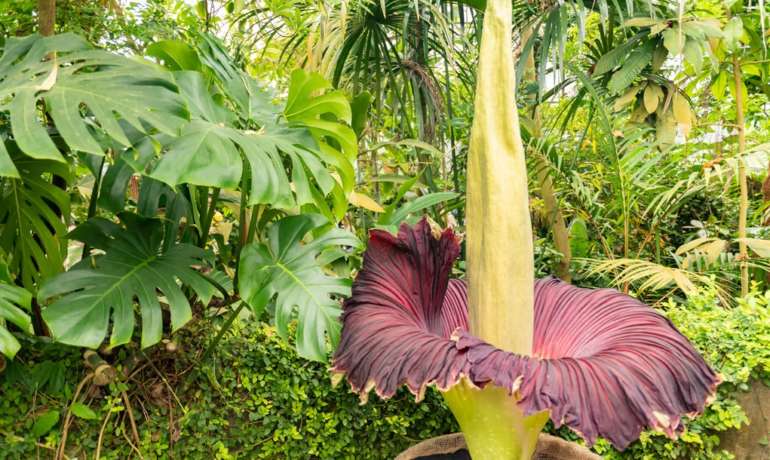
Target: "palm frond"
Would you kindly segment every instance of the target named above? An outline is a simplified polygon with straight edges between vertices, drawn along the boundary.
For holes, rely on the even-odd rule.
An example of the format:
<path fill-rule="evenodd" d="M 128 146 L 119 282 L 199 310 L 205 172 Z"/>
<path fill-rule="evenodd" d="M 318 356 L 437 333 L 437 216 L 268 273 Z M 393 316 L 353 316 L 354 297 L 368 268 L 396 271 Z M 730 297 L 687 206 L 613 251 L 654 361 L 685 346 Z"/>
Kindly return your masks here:
<path fill-rule="evenodd" d="M 607 260 L 585 259 L 588 275 L 613 275 L 612 284 L 616 286 L 624 286 L 632 284 L 639 293 L 658 292 L 665 290 L 677 289 L 686 295 L 694 294 L 700 287 L 713 287 L 723 305 L 728 306 L 732 305 L 734 301 L 729 291 L 718 281 L 712 276 L 705 275 L 682 268 L 669 267 L 649 261 L 629 258 L 620 258 Z"/>

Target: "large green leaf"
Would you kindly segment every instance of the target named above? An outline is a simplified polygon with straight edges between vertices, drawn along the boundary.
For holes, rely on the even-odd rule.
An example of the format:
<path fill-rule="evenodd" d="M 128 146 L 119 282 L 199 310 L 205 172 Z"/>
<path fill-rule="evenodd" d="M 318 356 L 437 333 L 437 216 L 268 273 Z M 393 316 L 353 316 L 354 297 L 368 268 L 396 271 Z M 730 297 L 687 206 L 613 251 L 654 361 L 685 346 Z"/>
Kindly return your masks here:
<path fill-rule="evenodd" d="M 298 68 L 292 73 L 287 103 L 284 109 L 284 116 L 292 126 L 307 128 L 318 143 L 322 157 L 332 166 L 340 178 L 340 182 L 335 184 L 331 191 L 334 198 L 333 209 L 326 210 L 323 204 L 317 197 L 316 202 L 320 211 L 331 220 L 341 220 L 347 209 L 347 197 L 353 190 L 355 183 L 355 174 L 352 165 L 357 158 L 358 150 L 356 132 L 349 126 L 352 122 L 352 110 L 345 96 L 339 91 L 326 91 L 331 85 L 317 73 L 308 73 Z"/>
<path fill-rule="evenodd" d="M 30 36 L 19 39 L 11 38 L 6 40 L 0 54 L 0 110 L 9 112 L 13 137 L 21 150 L 33 158 L 65 161 L 41 119 L 40 100 L 44 102 L 59 134 L 71 149 L 98 155 L 103 155 L 102 145 L 94 137 L 93 128 L 99 128 L 110 137 L 126 146 L 131 144 L 117 120 L 123 120 L 139 131 L 146 132 L 153 129 L 172 134 L 176 132 L 186 116 L 179 96 L 175 93 L 167 72 L 149 63 L 92 48 L 84 39 L 70 33 L 48 37 Z M 0 176 L 16 176 L 7 161 L 7 154 L 0 148 Z"/>
<path fill-rule="evenodd" d="M 53 177 L 57 176 L 69 183 L 70 171 L 67 164 L 48 160 L 40 160 L 21 155 L 15 145 L 8 143 L 7 147 L 12 153 L 13 162 L 20 173 L 20 178 L 10 178 L 0 181 L 0 248 L 10 256 L 9 270 L 21 281 L 21 285 L 34 292 L 38 282 L 60 272 L 66 255 L 66 222 L 70 212 L 70 198 L 67 192 L 53 184 Z"/>
<path fill-rule="evenodd" d="M 203 120 L 194 120 L 184 128 L 180 136 L 174 140 L 150 176 L 172 186 L 183 183 L 234 189 L 238 186 L 242 172 L 242 164 L 240 154 L 233 140 L 238 132 L 227 127 Z"/>
<path fill-rule="evenodd" d="M 299 354 L 310 359 L 322 361 L 326 359 L 329 343 L 334 347 L 338 341 L 340 328 L 338 320 L 340 312 L 339 296 L 350 295 L 350 280 L 330 276 L 324 273 L 321 262 L 329 259 L 323 255 L 338 250 L 340 246 L 358 247 L 360 243 L 354 235 L 339 228 L 333 228 L 307 241 L 308 234 L 328 222 L 324 217 L 317 215 L 300 215 L 285 218 L 271 225 L 264 243 L 252 243 L 243 248 L 240 261 L 238 280 L 241 296 L 257 313 L 261 312 L 272 299 L 275 303 L 275 321 L 278 332 L 284 338 L 288 336 L 289 324 L 293 318 L 297 318 L 296 343 Z"/>
<path fill-rule="evenodd" d="M 351 162 L 355 159 L 357 152 L 357 141 L 355 133 L 349 126 L 323 118 L 331 114 L 338 120 L 350 124 L 352 117 L 350 105 L 344 95 L 339 91 L 332 91 L 318 95 L 318 93 L 330 87 L 329 83 L 316 73 L 308 73 L 302 70 L 295 70 L 292 74 L 288 98 L 284 112 L 286 119 L 293 123 L 308 127 L 318 140 L 324 142 L 331 140 L 337 143 L 341 150 Z"/>
<path fill-rule="evenodd" d="M 5 327 L 4 322 L 11 322 L 27 333 L 33 334 L 32 326 L 29 315 L 25 311 L 31 308 L 32 294 L 23 288 L 14 285 L 7 267 L 4 260 L 0 257 L 0 353 L 9 358 L 13 358 L 20 347 L 19 343 L 16 339 Z"/>
<path fill-rule="evenodd" d="M 232 117 L 221 101 L 215 100 L 201 74 L 196 72 L 174 72 L 181 93 L 189 105 L 193 121 L 184 128 L 180 136 L 173 140 L 150 176 L 173 186 L 183 183 L 236 189 L 241 180 L 245 161 L 249 171 L 249 205 L 268 204 L 283 208 L 312 203 L 323 209 L 324 198 L 337 189 L 352 189 L 354 178 L 352 161 L 324 141 L 318 142 L 311 133 L 312 129 L 299 122 L 292 126 L 267 123 L 259 130 L 243 129 L 240 122 Z M 304 110 L 310 122 L 314 115 L 329 110 L 349 115 L 350 109 L 340 109 L 338 102 L 316 105 Z M 331 132 L 350 128 L 337 122 L 317 120 Z M 329 170 L 335 170 L 341 178 L 341 187 Z M 290 165 L 288 175 L 286 165 Z"/>
<path fill-rule="evenodd" d="M 643 69 L 652 62 L 655 46 L 654 40 L 647 40 L 643 45 L 635 49 L 628 57 L 628 58 L 621 68 L 613 74 L 608 83 L 608 88 L 611 93 L 618 94 L 629 88 L 634 81 L 640 74 Z"/>
<path fill-rule="evenodd" d="M 205 279 L 192 267 L 201 264 L 204 254 L 202 249 L 186 244 L 171 244 L 164 248 L 162 222 L 158 219 L 143 218 L 133 214 L 121 213 L 122 226 L 103 219 L 91 219 L 74 231 L 72 237 L 84 241 L 92 247 L 103 250 L 105 254 L 93 258 L 92 267 L 81 264 L 45 283 L 37 297 L 42 301 L 54 301 L 43 309 L 43 317 L 56 340 L 72 345 L 96 348 L 102 344 L 112 319 L 110 345 L 115 346 L 131 340 L 135 324 L 134 304 L 138 303 L 142 322 L 141 346 L 146 347 L 158 342 L 162 336 L 163 320 L 161 301 L 168 306 L 172 331 L 179 329 L 191 318 L 191 307 L 180 287 L 180 282 L 191 287 L 200 297 L 209 296 L 210 288 Z"/>

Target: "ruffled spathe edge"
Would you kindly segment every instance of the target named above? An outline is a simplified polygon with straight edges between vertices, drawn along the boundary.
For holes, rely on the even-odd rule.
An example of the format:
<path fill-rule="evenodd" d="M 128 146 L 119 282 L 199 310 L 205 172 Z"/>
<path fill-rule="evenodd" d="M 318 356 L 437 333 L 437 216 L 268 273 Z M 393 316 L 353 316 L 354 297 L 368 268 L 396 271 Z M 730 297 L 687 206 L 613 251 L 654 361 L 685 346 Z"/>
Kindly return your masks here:
<path fill-rule="evenodd" d="M 435 237 L 425 219 L 412 228 L 402 224 L 398 236 L 373 230 L 363 267 L 354 284 L 352 296 L 344 304 L 342 337 L 333 360 L 332 372 L 345 378 L 364 403 L 371 390 L 386 400 L 403 384 L 420 400 L 430 384 L 445 392 L 463 378 L 478 389 L 490 384 L 508 389 L 527 415 L 549 409 L 552 421 L 558 426 L 566 424 L 592 445 L 600 435 L 622 450 L 646 428 L 654 428 L 674 437 L 682 428 L 680 416 L 700 413 L 715 393 L 719 379 L 688 342 L 665 317 L 635 299 L 611 289 L 581 289 L 551 278 L 535 282 L 535 332 L 532 356 L 522 356 L 500 350 L 467 332 L 467 295 L 464 282 L 449 279 L 452 264 L 459 253 L 459 241 L 449 229 Z"/>

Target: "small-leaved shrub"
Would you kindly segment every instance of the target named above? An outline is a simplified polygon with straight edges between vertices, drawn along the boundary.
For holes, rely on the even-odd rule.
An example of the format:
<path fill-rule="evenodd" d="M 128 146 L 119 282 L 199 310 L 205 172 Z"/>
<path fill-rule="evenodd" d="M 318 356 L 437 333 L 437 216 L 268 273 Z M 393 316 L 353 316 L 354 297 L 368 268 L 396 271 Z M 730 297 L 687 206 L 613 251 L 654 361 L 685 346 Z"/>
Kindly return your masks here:
<path fill-rule="evenodd" d="M 419 440 L 457 430 L 454 420 L 435 391 L 428 391 L 422 404 L 415 404 L 413 396 L 404 390 L 387 403 L 373 395 L 365 406 L 343 383 L 332 388 L 327 365 L 308 361 L 297 356 L 293 346 L 280 339 L 270 326 L 249 320 L 235 323 L 195 379 L 187 371 L 174 386 L 175 394 L 186 408 L 185 414 L 163 385 L 150 386 L 140 397 L 137 382 L 128 382 L 128 393 L 132 395 L 141 443 L 138 447 L 145 458 L 213 459 L 390 459 Z M 33 344 L 26 345 L 18 357 L 25 365 L 14 363 L 0 380 L 0 459 L 35 458 L 36 452 L 48 459 L 59 438 L 65 407 L 83 373 L 78 352 L 58 353 L 59 381 L 56 388 L 41 387 L 33 374 L 36 365 L 30 361 L 46 354 Z M 67 440 L 69 458 L 93 458 L 101 423 L 108 410 L 113 410 L 112 420 L 120 420 L 124 407 L 112 396 L 119 396 L 121 389 L 114 386 L 98 397 L 89 398 L 89 407 L 97 414 L 94 420 L 75 418 Z M 132 459 L 131 449 L 121 430 L 111 423 L 105 433 L 101 454 L 102 459 Z M 180 348 L 174 368 L 182 371 L 192 365 L 183 357 L 206 346 L 197 339 L 210 336 L 191 326 L 176 337 Z M 49 411 L 58 411 L 60 422 L 36 440 L 30 434 L 35 421 Z M 168 357 L 156 349 L 154 357 L 168 367 Z"/>
<path fill-rule="evenodd" d="M 190 371 L 191 357 L 207 346 L 202 337 L 210 337 L 198 325 L 184 330 L 176 338 L 181 350 L 171 356 L 158 349 L 148 353 L 167 373 L 183 373 L 173 386 L 186 414 L 160 384 L 141 393 L 138 381 L 113 386 L 87 400 L 96 418 L 75 418 L 67 443 L 70 458 L 92 458 L 101 424 L 108 410 L 118 414 L 112 420 L 121 420 L 120 390 L 126 389 L 132 396 L 144 458 L 217 459 L 392 459 L 396 454 L 419 440 L 458 430 L 454 420 L 435 391 L 429 391 L 424 402 L 415 405 L 413 396 L 403 391 L 390 401 L 383 401 L 372 394 L 365 406 L 342 384 L 332 388 L 326 366 L 299 358 L 291 345 L 278 338 L 272 327 L 251 320 L 236 322 L 200 371 Z M 667 302 L 662 310 L 695 345 L 724 379 L 716 399 L 701 417 L 685 421 L 686 429 L 675 442 L 658 433 L 646 432 L 622 454 L 600 440 L 593 449 L 609 459 L 669 459 L 708 460 L 733 458 L 719 447 L 719 433 L 746 424 L 746 415 L 734 398 L 738 391 L 746 390 L 751 379 L 770 381 L 770 294 L 754 293 L 731 309 L 720 306 L 713 291 L 701 291 L 684 302 Z M 48 459 L 59 438 L 64 409 L 84 371 L 77 350 L 26 343 L 16 361 L 0 377 L 0 458 L 18 459 L 39 457 Z M 130 459 L 131 450 L 122 431 L 127 424 L 110 424 L 105 433 L 101 454 L 104 459 Z M 37 422 L 50 411 L 59 411 L 59 422 L 37 439 L 31 438 Z M 564 427 L 556 432 L 567 439 L 578 439 Z M 116 362 L 127 361 L 120 353 L 110 359 Z"/>

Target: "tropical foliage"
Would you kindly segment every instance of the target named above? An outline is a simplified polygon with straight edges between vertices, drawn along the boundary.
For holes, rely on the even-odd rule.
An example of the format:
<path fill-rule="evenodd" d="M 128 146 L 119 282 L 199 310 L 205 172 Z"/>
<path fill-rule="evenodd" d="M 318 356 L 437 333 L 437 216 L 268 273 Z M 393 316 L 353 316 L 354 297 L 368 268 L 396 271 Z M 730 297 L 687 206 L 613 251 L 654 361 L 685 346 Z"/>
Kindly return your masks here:
<path fill-rule="evenodd" d="M 361 318 L 342 306 L 374 268 L 386 271 L 379 295 L 362 303 L 404 305 L 411 279 L 404 268 L 384 268 L 368 256 L 401 227 L 450 228 L 458 237 L 457 262 L 447 261 L 445 277 L 464 279 L 468 268 L 468 169 L 485 1 L 359 0 L 341 2 L 204 0 L 98 1 L 0 0 L 0 388 L 0 444 L 13 443 L 12 455 L 139 457 L 173 455 L 291 456 L 289 445 L 320 457 L 389 458 L 420 439 L 456 428 L 445 405 L 421 385 L 417 363 L 392 382 L 359 358 L 377 349 L 383 359 L 401 354 L 423 362 L 427 352 L 410 355 L 406 341 L 387 346 L 369 332 L 412 324 L 419 311 L 395 319 L 374 314 Z M 746 423 L 735 396 L 756 379 L 767 379 L 767 357 L 759 350 L 768 326 L 766 290 L 770 289 L 770 211 L 768 7 L 765 2 L 719 1 L 528 2 L 512 1 L 516 101 L 524 149 L 536 277 L 554 275 L 579 287 L 614 287 L 667 315 L 725 381 L 713 402 L 694 420 L 683 421 L 677 442 L 644 430 L 640 442 L 607 429 L 580 425 L 581 432 L 599 436 L 593 450 L 609 458 L 723 458 L 718 434 Z M 176 433 L 191 441 L 198 429 L 196 410 L 207 411 L 210 432 L 229 423 L 222 410 L 248 391 L 254 410 L 237 416 L 274 428 L 248 432 L 265 443 L 253 444 L 230 427 L 215 450 L 185 451 Z M 395 389 L 403 379 L 430 406 L 384 405 L 356 409 L 344 386 L 327 389 L 327 368 L 345 371 L 356 388 L 403 400 L 411 397 Z M 382 455 L 344 448 L 349 445 L 383 442 Z M 341 327 L 361 320 L 363 336 L 353 337 Z M 513 213 L 508 205 L 491 203 L 494 213 Z M 377 423 L 364 424 L 341 413 L 354 413 Z M 84 349 L 93 350 L 92 361 L 76 358 Z M 552 427 L 560 436 L 575 439 L 569 431 Z"/>

